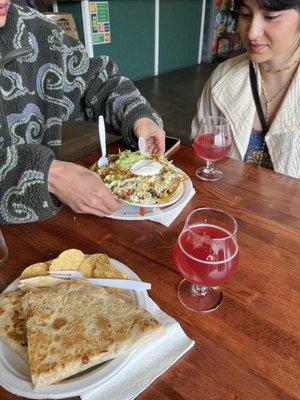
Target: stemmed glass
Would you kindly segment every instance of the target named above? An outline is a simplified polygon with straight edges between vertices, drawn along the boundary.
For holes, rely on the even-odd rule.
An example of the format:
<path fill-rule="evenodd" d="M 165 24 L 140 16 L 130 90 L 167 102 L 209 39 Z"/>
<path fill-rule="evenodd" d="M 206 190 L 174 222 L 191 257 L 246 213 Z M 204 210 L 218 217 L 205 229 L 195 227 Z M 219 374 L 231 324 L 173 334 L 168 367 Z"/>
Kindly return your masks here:
<path fill-rule="evenodd" d="M 209 312 L 215 310 L 221 305 L 223 297 L 222 292 L 218 286 L 226 282 L 236 273 L 238 264 L 237 222 L 231 215 L 219 210 L 210 208 L 198 208 L 191 212 L 186 219 L 185 224 L 181 232 L 174 248 L 173 255 L 174 263 L 181 274 L 184 278 L 179 285 L 177 291 L 179 299 L 183 305 L 192 310 L 200 312 Z"/>
<path fill-rule="evenodd" d="M 207 116 L 200 121 L 199 129 L 197 134 L 194 139 L 193 146 L 197 155 L 206 161 L 206 165 L 196 170 L 196 174 L 199 179 L 211 181 L 220 179 L 223 175 L 222 171 L 214 167 L 214 162 L 222 159 L 228 155 L 230 151 L 232 142 L 230 128 L 228 121 L 224 118 L 219 117 Z"/>
<path fill-rule="evenodd" d="M 8 249 L 3 236 L 1 230 L 0 231 L 0 265 L 7 259 L 8 255 Z"/>

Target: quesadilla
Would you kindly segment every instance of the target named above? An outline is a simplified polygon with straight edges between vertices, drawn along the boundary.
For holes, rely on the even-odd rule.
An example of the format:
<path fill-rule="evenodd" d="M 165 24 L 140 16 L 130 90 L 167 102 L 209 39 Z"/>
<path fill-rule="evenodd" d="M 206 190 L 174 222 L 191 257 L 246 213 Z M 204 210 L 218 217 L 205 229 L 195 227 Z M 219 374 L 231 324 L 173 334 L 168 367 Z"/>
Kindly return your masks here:
<path fill-rule="evenodd" d="M 0 338 L 11 347 L 14 351 L 20 355 L 27 355 L 27 340 L 25 327 L 25 323 L 23 313 L 21 305 L 21 300 L 22 294 L 18 289 L 17 291 L 8 292 L 0 294 Z"/>
<path fill-rule="evenodd" d="M 22 299 L 22 306 L 25 314 L 28 343 L 29 364 L 33 383 L 35 389 L 57 382 L 93 366 L 115 358 L 159 336 L 164 332 L 164 328 L 146 311 L 99 286 L 90 286 L 85 281 L 75 280 L 54 287 L 44 288 L 34 288 L 26 287 L 26 292 Z"/>
<path fill-rule="evenodd" d="M 22 293 L 19 289 L 15 291 L 5 292 L 0 295 L 0 339 L 10 346 L 14 351 L 20 355 L 27 355 L 27 343 L 26 324 L 21 302 L 22 297 Z M 35 287 L 52 286 L 60 284 L 66 280 L 44 276 L 40 277 L 30 278 L 20 280 L 19 284 L 19 288 L 27 286 Z"/>

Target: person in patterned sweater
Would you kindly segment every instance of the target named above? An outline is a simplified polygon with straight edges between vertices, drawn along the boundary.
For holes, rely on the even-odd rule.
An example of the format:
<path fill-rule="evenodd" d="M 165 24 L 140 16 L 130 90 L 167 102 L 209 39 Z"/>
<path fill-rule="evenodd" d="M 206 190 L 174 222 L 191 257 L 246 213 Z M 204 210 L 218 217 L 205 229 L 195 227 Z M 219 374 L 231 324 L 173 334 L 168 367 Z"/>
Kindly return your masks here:
<path fill-rule="evenodd" d="M 106 188 L 97 174 L 88 169 L 70 162 L 60 161 L 61 139 L 61 126 L 63 121 L 72 120 L 97 120 L 99 115 L 104 115 L 105 122 L 122 135 L 124 141 L 129 147 L 135 148 L 138 136 L 146 140 L 147 151 L 163 154 L 165 135 L 160 118 L 130 80 L 120 75 L 116 64 L 108 56 L 102 56 L 96 59 L 89 59 L 82 43 L 65 34 L 57 25 L 35 10 L 28 7 L 23 7 L 0 0 L 0 203 L 0 224 L 12 224 L 33 222 L 50 218 L 59 211 L 61 202 L 69 206 L 76 212 L 102 216 L 115 211 L 121 207 L 120 201 Z"/>

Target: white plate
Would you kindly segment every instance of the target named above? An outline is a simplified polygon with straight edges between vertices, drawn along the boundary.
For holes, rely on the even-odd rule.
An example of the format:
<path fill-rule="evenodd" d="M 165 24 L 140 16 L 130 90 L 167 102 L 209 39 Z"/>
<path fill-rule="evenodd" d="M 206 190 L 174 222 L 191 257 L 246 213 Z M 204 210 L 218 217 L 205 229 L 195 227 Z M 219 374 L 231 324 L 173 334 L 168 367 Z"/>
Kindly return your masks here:
<path fill-rule="evenodd" d="M 10 392 L 17 395 L 33 399 L 57 399 L 75 396 L 99 386 L 108 380 L 125 366 L 136 350 L 134 350 L 128 354 L 89 369 L 66 380 L 60 383 L 47 386 L 38 391 L 33 391 L 29 368 L 26 362 L 4 343 L 0 340 L 0 385 Z M 133 301 L 142 308 L 148 310 L 148 295 L 146 291 L 140 292 L 130 291 Z M 132 270 L 117 260 L 110 258 L 112 266 L 123 272 L 127 273 L 130 279 L 137 280 L 141 280 Z M 16 290 L 18 286 L 18 279 L 6 288 L 4 292 Z"/>
<path fill-rule="evenodd" d="M 145 214 L 143 215 L 140 214 L 140 210 L 142 206 L 135 206 L 126 204 L 119 210 L 105 217 L 114 219 L 123 220 L 146 220 L 159 215 L 165 214 L 170 212 L 174 212 L 177 208 L 181 207 L 188 197 L 193 189 L 192 183 L 189 177 L 183 171 L 178 168 L 176 168 L 177 171 L 186 177 L 186 180 L 182 184 L 182 194 L 177 201 L 170 205 L 162 208 L 157 208 L 157 206 L 147 207 L 145 210 Z"/>
<path fill-rule="evenodd" d="M 122 201 L 125 203 L 131 206 L 141 207 L 146 208 L 152 208 L 156 207 L 157 208 L 161 208 L 169 206 L 173 204 L 178 201 L 181 197 L 183 193 L 183 185 L 181 182 L 175 193 L 170 199 L 168 202 L 161 204 L 163 203 L 157 203 L 150 205 L 151 204 L 136 203 L 124 200 Z"/>

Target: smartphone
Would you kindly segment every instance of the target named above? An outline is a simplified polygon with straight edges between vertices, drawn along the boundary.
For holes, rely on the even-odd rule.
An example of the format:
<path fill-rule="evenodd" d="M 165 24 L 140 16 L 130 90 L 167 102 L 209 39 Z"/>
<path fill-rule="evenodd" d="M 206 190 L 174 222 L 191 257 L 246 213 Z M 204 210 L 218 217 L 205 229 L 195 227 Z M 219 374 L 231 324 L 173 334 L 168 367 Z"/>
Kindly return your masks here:
<path fill-rule="evenodd" d="M 179 149 L 180 143 L 180 139 L 174 137 L 166 136 L 165 140 L 165 144 L 166 146 L 164 156 L 167 157 L 172 154 Z"/>
<path fill-rule="evenodd" d="M 164 156 L 167 157 L 177 151 L 180 145 L 180 139 L 174 137 L 166 136 L 165 139 L 165 151 Z M 122 138 L 121 138 L 114 142 L 114 144 L 116 144 L 120 143 L 120 145 L 124 146 L 124 142 L 123 142 Z"/>

